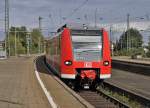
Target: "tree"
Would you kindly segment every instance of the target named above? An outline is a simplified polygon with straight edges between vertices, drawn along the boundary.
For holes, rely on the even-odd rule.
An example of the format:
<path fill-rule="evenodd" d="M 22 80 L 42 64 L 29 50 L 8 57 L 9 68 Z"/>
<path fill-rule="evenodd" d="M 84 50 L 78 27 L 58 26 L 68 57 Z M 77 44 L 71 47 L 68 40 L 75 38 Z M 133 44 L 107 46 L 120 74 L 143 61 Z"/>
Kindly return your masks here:
<path fill-rule="evenodd" d="M 39 49 L 40 46 L 41 52 L 43 52 L 43 41 L 44 39 L 42 34 L 38 28 L 34 28 L 36 29 L 33 29 L 31 33 L 32 41 L 32 52 L 34 53 L 38 53 Z M 39 44 L 40 44 L 40 45 L 39 46 Z"/>
<path fill-rule="evenodd" d="M 121 35 L 118 43 L 116 43 L 117 49 L 116 49 L 118 54 L 118 51 L 120 55 L 130 55 L 136 52 L 137 52 L 137 50 L 142 48 L 143 41 L 142 40 L 142 36 L 138 30 L 136 29 L 131 28 L 130 30 L 129 28 L 129 30 L 125 32 Z M 128 51 L 127 49 L 128 46 Z"/>
<path fill-rule="evenodd" d="M 118 50 L 125 49 L 127 49 L 127 38 L 128 38 L 128 47 L 131 48 L 138 48 L 142 47 L 143 41 L 142 40 L 142 36 L 138 30 L 136 29 L 130 28 L 132 29 L 130 29 L 121 35 L 119 41 L 118 46 Z M 129 37 L 126 37 L 129 35 L 127 34 L 129 34 L 130 34 Z"/>
<path fill-rule="evenodd" d="M 13 56 L 15 55 L 15 34 L 16 36 L 16 40 L 17 54 L 26 54 L 27 52 L 27 32 L 28 34 L 26 27 L 24 26 L 20 27 L 11 27 L 9 31 L 10 31 L 9 34 L 9 41 L 7 41 L 7 45 L 9 42 L 10 46 L 10 55 Z M 43 45 L 44 39 L 42 35 L 42 34 L 39 29 L 33 29 L 30 36 L 30 53 L 38 53 L 39 49 L 39 41 L 40 43 L 40 49 L 42 49 L 41 52 L 43 52 L 43 48 L 44 50 Z M 7 50 L 8 52 L 8 48 L 7 46 Z"/>
<path fill-rule="evenodd" d="M 146 57 L 150 57 L 150 37 L 149 35 L 149 39 L 148 46 L 147 47 L 148 51 L 146 55 L 148 56 Z"/>
<path fill-rule="evenodd" d="M 16 42 L 17 50 L 17 54 L 25 54 L 26 52 L 27 47 L 26 40 L 26 36 L 27 30 L 25 26 L 21 26 L 23 27 L 11 27 L 9 31 L 11 32 L 9 32 L 9 36 L 10 50 L 10 55 L 13 56 L 15 55 L 15 34 L 16 36 Z"/>

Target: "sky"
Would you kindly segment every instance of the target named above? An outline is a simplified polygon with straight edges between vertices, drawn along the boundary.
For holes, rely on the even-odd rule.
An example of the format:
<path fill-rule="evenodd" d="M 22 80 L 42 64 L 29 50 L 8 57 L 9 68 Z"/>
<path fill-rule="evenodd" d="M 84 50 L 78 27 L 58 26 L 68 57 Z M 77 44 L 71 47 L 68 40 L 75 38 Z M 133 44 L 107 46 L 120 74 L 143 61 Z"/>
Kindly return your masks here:
<path fill-rule="evenodd" d="M 108 24 L 114 22 L 112 23 L 126 22 L 126 16 L 128 12 L 130 15 L 130 19 L 133 20 L 139 20 L 139 19 L 135 17 L 143 17 L 147 20 L 149 20 L 150 12 L 150 0 L 9 0 L 10 8 L 10 26 L 26 26 L 30 28 L 38 27 L 38 18 L 40 15 L 43 19 L 42 20 L 42 25 L 43 31 L 48 33 L 49 32 L 53 31 L 61 25 L 67 22 L 87 23 L 94 24 L 95 20 L 95 13 L 96 11 L 97 21 L 95 21 L 99 24 L 107 23 Z M 4 31 L 4 21 L 1 20 L 4 19 L 4 1 L 6 0 L 0 0 L 0 39 L 1 39 L 3 34 L 1 31 Z"/>

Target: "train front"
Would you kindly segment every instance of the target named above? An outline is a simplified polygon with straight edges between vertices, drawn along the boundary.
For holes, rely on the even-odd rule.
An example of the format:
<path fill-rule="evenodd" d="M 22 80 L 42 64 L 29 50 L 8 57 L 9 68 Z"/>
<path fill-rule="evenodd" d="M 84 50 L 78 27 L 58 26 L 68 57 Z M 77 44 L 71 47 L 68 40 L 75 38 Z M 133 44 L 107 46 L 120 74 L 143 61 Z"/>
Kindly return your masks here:
<path fill-rule="evenodd" d="M 65 62 L 67 66 L 67 64 L 71 64 L 72 71 L 74 72 L 75 76 L 75 84 L 80 86 L 86 89 L 93 88 L 94 88 L 104 80 L 102 79 L 110 78 L 111 74 L 110 72 L 111 68 L 110 50 L 109 46 L 109 42 L 107 32 L 106 32 L 103 30 L 72 30 L 74 29 L 70 30 L 70 35 L 72 43 L 71 42 L 72 52 L 72 60 Z"/>

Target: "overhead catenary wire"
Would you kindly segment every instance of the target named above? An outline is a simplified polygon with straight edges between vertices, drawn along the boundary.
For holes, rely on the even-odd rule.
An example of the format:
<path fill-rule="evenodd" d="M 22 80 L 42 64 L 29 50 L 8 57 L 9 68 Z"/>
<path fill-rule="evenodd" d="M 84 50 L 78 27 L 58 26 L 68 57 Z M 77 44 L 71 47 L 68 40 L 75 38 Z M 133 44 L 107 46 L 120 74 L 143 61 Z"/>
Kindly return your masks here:
<path fill-rule="evenodd" d="M 56 26 L 53 19 L 52 14 L 50 12 L 49 17 L 53 26 L 53 27 L 57 27 Z"/>
<path fill-rule="evenodd" d="M 71 13 L 69 13 L 67 17 L 62 17 L 61 12 L 61 10 L 59 10 L 59 17 L 63 19 L 63 21 L 61 21 L 61 20 L 60 18 L 60 23 L 57 25 L 54 23 L 53 16 L 50 12 L 49 17 L 53 26 L 53 28 L 57 28 L 67 22 L 68 19 L 70 18 L 78 11 L 89 1 L 87 0 L 85 0 L 83 3 L 76 8 L 74 9 L 73 10 Z"/>
<path fill-rule="evenodd" d="M 76 8 L 74 9 L 73 10 L 67 17 L 64 17 L 64 21 L 66 21 L 70 18 L 78 11 L 89 1 L 87 0 L 85 0 L 83 3 Z"/>

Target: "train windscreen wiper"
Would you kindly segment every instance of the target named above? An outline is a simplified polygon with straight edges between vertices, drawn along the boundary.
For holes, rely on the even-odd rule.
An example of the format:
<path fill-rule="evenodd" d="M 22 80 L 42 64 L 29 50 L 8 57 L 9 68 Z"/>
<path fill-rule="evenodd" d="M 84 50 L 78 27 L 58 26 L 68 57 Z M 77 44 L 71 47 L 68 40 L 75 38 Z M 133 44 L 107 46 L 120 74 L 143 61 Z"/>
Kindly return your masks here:
<path fill-rule="evenodd" d="M 100 50 L 99 49 L 95 50 L 91 50 L 93 49 L 89 50 L 77 51 L 75 52 L 99 52 Z"/>

